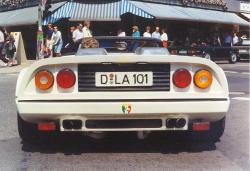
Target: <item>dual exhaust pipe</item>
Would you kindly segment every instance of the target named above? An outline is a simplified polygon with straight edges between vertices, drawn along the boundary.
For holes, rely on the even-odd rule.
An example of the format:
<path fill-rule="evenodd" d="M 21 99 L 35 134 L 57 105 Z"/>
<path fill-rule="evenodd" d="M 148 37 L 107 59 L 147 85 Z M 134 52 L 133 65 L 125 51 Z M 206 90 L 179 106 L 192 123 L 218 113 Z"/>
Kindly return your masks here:
<path fill-rule="evenodd" d="M 186 119 L 182 118 L 170 118 L 166 120 L 166 127 L 171 129 L 174 128 L 183 128 L 186 124 L 187 123 Z"/>

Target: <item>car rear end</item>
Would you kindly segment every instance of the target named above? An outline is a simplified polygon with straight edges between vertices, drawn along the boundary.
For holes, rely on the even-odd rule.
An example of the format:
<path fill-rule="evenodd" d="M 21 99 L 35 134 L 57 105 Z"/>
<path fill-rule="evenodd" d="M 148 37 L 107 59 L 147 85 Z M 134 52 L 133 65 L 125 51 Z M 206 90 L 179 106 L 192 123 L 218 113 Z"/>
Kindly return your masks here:
<path fill-rule="evenodd" d="M 24 121 L 35 124 L 38 131 L 53 131 L 58 130 L 62 132 L 87 132 L 128 131 L 185 131 L 189 130 L 200 131 L 209 130 L 210 124 L 224 119 L 229 107 L 228 88 L 227 81 L 224 72 L 213 62 L 203 59 L 194 57 L 191 62 L 189 57 L 183 57 L 159 55 L 149 55 L 145 56 L 120 54 L 120 55 L 102 55 L 90 57 L 65 57 L 54 59 L 43 60 L 36 63 L 21 72 L 18 80 L 16 92 L 16 100 L 19 117 Z"/>
<path fill-rule="evenodd" d="M 241 45 L 237 46 L 234 47 L 240 51 L 238 51 L 240 59 L 250 59 L 250 39 L 245 39 L 244 41 L 243 39 Z"/>

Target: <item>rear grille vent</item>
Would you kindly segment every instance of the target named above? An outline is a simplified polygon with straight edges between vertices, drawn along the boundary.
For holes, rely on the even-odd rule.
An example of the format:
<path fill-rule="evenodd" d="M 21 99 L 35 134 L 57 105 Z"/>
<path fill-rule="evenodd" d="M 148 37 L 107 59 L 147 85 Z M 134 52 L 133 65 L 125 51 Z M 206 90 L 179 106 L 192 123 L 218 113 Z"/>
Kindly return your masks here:
<path fill-rule="evenodd" d="M 78 67 L 78 92 L 93 91 L 169 91 L 170 89 L 170 65 L 168 64 L 79 64 Z M 148 71 L 152 71 L 153 73 L 153 86 L 147 87 L 96 87 L 95 84 L 95 72 L 145 72 Z"/>
<path fill-rule="evenodd" d="M 160 119 L 126 119 L 122 120 L 87 120 L 85 124 L 86 126 L 86 128 L 93 129 L 117 129 L 134 128 L 158 128 L 162 127 L 162 120 Z"/>

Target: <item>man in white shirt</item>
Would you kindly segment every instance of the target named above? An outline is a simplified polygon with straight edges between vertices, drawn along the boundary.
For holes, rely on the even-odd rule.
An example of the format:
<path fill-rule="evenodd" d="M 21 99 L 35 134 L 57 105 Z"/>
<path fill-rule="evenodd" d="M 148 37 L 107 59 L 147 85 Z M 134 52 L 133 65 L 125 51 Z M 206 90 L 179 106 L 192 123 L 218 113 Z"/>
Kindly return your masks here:
<path fill-rule="evenodd" d="M 90 21 L 84 21 L 84 29 L 83 27 L 84 38 L 92 37 L 92 34 L 89 28 L 90 28 Z"/>
<path fill-rule="evenodd" d="M 78 43 L 80 43 L 83 38 L 84 38 L 83 26 L 84 25 L 80 24 L 78 25 L 78 29 L 76 29 L 73 33 L 73 37 L 72 35 L 73 41 L 73 42 Z"/>
<path fill-rule="evenodd" d="M 161 36 L 159 30 L 160 32 L 160 28 L 158 27 L 156 27 L 155 30 L 156 31 L 152 33 L 152 38 L 161 39 Z"/>
<path fill-rule="evenodd" d="M 237 33 L 233 33 L 233 45 L 236 45 L 239 41 L 239 36 L 238 38 Z"/>
<path fill-rule="evenodd" d="M 125 37 L 126 35 L 126 33 L 122 30 L 124 29 L 119 29 L 117 33 L 117 36 L 120 37 Z"/>
<path fill-rule="evenodd" d="M 143 37 L 151 37 L 152 36 L 150 32 L 151 30 L 150 26 L 148 26 L 147 25 L 146 30 L 143 35 Z"/>

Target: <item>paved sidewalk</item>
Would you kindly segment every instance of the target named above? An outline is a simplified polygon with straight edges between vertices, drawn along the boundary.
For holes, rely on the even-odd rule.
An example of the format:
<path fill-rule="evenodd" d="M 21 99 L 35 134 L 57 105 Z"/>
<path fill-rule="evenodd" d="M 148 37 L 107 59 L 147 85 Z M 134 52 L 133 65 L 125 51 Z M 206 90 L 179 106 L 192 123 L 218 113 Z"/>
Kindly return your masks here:
<path fill-rule="evenodd" d="M 34 62 L 36 61 L 34 60 L 28 60 L 26 64 L 13 66 L 10 67 L 6 66 L 5 65 L 1 60 L 0 63 L 0 74 L 5 74 L 14 73 L 18 73 L 24 68 L 28 66 Z"/>

